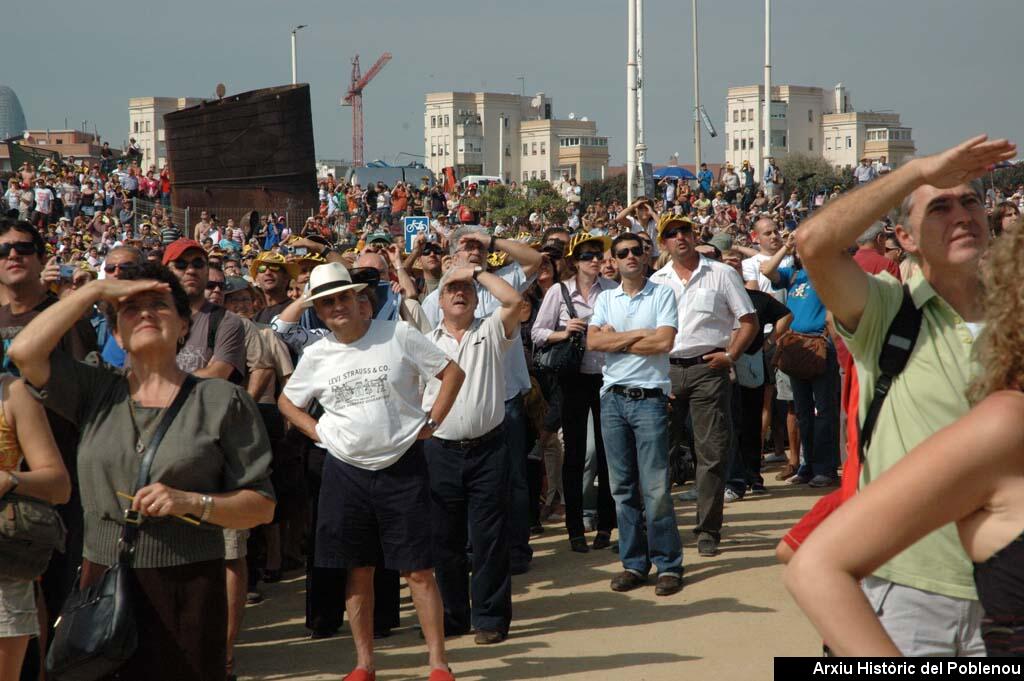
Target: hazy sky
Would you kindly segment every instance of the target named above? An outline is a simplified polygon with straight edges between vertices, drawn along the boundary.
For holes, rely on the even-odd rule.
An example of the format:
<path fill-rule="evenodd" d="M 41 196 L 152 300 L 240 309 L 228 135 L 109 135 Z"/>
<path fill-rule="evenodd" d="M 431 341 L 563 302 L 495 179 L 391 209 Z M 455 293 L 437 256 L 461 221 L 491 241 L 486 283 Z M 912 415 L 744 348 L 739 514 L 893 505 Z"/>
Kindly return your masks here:
<path fill-rule="evenodd" d="M 232 93 L 290 82 L 289 30 L 296 24 L 310 24 L 299 33 L 299 81 L 310 83 L 317 157 L 351 157 L 351 109 L 338 106 L 349 80 L 351 56 L 360 54 L 364 72 L 384 50 L 395 56 L 365 91 L 366 158 L 393 161 L 400 152 L 423 154 L 423 94 L 442 90 L 518 92 L 524 74 L 527 94 L 543 91 L 552 97 L 556 116 L 585 115 L 598 122 L 599 132 L 610 137 L 612 164 L 622 164 L 625 145 L 626 1 L 618 0 L 349 1 L 183 0 L 149 3 L 103 0 L 86 6 L 48 0 L 16 3 L 4 13 L 0 54 L 7 66 L 0 81 L 16 90 L 31 128 L 93 125 L 116 146 L 128 137 L 127 98 L 134 96 L 212 96 L 219 81 Z M 919 153 L 934 152 L 979 131 L 1018 140 L 1024 106 L 1020 69 L 1024 59 L 1024 0 L 773 0 L 773 82 L 830 87 L 842 80 L 858 110 L 896 110 L 913 132 Z M 645 0 L 646 133 L 649 159 L 660 164 L 676 151 L 684 162 L 693 158 L 690 0 Z M 701 98 L 720 135 L 714 141 L 704 137 L 704 159 L 721 160 L 726 87 L 763 82 L 763 0 L 698 0 Z"/>

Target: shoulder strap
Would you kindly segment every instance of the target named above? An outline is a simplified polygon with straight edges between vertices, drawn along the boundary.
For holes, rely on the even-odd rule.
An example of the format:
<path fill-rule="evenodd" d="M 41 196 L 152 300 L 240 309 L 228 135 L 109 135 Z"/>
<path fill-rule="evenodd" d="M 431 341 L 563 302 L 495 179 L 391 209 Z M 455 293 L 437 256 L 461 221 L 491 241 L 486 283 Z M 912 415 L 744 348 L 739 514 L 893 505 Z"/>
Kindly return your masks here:
<path fill-rule="evenodd" d="M 922 310 L 915 306 L 908 286 L 904 284 L 901 306 L 890 324 L 884 339 L 878 362 L 880 371 L 871 401 L 861 426 L 858 441 L 858 453 L 860 461 L 864 463 L 865 453 L 870 443 L 876 421 L 893 381 L 905 368 L 916 344 L 922 321 Z"/>
<path fill-rule="evenodd" d="M 218 329 L 226 314 L 227 310 L 221 306 L 217 306 L 210 312 L 207 340 L 207 347 L 212 349 L 216 347 L 216 337 Z"/>
<path fill-rule="evenodd" d="M 165 434 L 181 409 L 188 396 L 198 381 L 193 374 L 188 374 L 171 404 L 163 416 L 147 447 L 141 463 L 132 495 L 136 494 L 138 490 L 147 485 L 149 481 L 151 467 L 157 451 Z M 126 516 L 126 522 L 122 539 L 121 554 L 123 559 L 130 557 L 138 531 L 138 520 L 137 515 L 134 519 Z"/>
<path fill-rule="evenodd" d="M 576 312 L 566 285 L 562 282 L 559 282 L 561 293 L 571 319 L 576 319 L 578 316 Z"/>

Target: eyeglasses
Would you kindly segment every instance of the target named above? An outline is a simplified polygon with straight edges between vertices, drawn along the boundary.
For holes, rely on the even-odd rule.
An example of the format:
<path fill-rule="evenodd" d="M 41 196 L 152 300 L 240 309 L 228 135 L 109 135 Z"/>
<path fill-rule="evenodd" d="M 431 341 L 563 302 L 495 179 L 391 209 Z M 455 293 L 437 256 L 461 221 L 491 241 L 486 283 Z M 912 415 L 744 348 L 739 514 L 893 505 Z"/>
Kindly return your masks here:
<path fill-rule="evenodd" d="M 257 273 L 264 273 L 270 271 L 279 272 L 283 270 L 283 266 L 276 264 L 260 264 L 257 268 Z"/>
<path fill-rule="evenodd" d="M 138 265 L 136 263 L 128 262 L 126 263 L 115 263 L 111 264 L 109 263 L 104 265 L 104 271 L 108 274 L 112 274 L 119 270 L 125 273 L 130 273 L 134 272 L 138 269 Z"/>
<path fill-rule="evenodd" d="M 0 244 L 0 259 L 7 259 L 12 251 L 21 256 L 26 256 L 38 254 L 37 248 L 33 242 L 25 241 L 18 241 L 14 242 L 9 242 Z"/>
<path fill-rule="evenodd" d="M 423 247 L 422 252 L 423 255 L 439 255 L 443 252 L 439 245 L 430 244 Z"/>
<path fill-rule="evenodd" d="M 666 230 L 661 237 L 664 240 L 673 239 L 685 234 L 692 234 L 692 229 L 688 227 L 677 227 Z"/>
<path fill-rule="evenodd" d="M 595 251 L 588 251 L 576 254 L 573 256 L 576 261 L 581 262 L 588 262 L 601 259 L 604 255 L 600 253 Z"/>
<path fill-rule="evenodd" d="M 170 264 L 176 269 L 182 271 L 187 270 L 189 266 L 196 270 L 206 269 L 207 263 L 206 259 L 200 256 L 197 256 L 189 260 L 182 258 L 172 260 Z"/>
<path fill-rule="evenodd" d="M 223 290 L 226 282 L 220 281 L 211 281 L 206 282 L 206 290 L 211 291 L 221 289 L 219 290 Z"/>
<path fill-rule="evenodd" d="M 641 257 L 645 251 L 645 247 L 641 246 L 635 246 L 633 247 L 626 247 L 619 249 L 615 252 L 615 257 L 618 259 L 624 259 L 630 255 L 637 257 Z"/>

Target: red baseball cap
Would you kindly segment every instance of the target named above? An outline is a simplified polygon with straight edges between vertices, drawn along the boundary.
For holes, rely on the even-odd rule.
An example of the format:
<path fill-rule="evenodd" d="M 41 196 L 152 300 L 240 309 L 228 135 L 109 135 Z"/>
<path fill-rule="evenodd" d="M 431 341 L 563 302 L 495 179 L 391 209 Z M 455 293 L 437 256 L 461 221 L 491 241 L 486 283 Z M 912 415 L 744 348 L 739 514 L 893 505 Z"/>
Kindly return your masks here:
<path fill-rule="evenodd" d="M 182 238 L 175 241 L 168 245 L 164 251 L 162 262 L 165 266 L 172 261 L 177 259 L 184 253 L 189 250 L 195 249 L 201 251 L 205 258 L 207 255 L 201 244 L 195 240 Z"/>

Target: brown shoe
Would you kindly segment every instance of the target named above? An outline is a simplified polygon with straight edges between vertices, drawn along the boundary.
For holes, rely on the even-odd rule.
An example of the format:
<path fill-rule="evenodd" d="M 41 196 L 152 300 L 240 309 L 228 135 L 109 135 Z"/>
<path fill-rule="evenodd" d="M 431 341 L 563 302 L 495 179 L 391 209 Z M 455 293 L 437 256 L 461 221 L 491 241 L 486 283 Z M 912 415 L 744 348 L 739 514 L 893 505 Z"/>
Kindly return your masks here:
<path fill-rule="evenodd" d="M 773 478 L 777 481 L 784 481 L 796 474 L 797 471 L 795 467 L 790 464 L 788 464 Z"/>
<path fill-rule="evenodd" d="M 476 645 L 488 645 L 500 643 L 507 638 L 507 634 L 498 631 L 478 630 L 475 632 L 474 641 Z"/>
<path fill-rule="evenodd" d="M 681 575 L 666 573 L 658 576 L 656 584 L 656 590 L 655 592 L 657 596 L 667 596 L 677 593 L 683 589 L 683 579 Z"/>
<path fill-rule="evenodd" d="M 610 585 L 612 590 L 618 592 L 624 592 L 632 590 L 645 584 L 646 578 L 627 570 L 625 570 L 614 577 L 611 581 Z"/>

